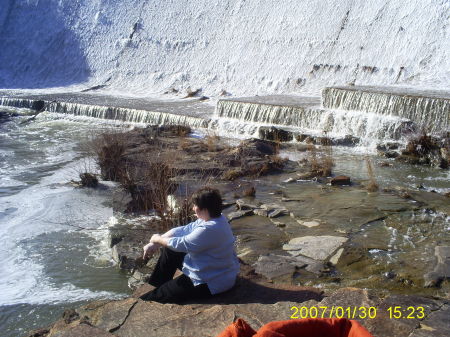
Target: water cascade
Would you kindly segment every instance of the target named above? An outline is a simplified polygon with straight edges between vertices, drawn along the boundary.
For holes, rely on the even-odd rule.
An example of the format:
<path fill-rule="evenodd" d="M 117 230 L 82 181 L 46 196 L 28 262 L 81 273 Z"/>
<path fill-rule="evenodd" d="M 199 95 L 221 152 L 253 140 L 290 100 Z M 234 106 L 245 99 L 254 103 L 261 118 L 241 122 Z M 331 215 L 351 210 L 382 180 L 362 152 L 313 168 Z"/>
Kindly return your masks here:
<path fill-rule="evenodd" d="M 421 128 L 425 128 L 428 133 L 439 133 L 447 131 L 449 126 L 450 106 L 450 98 L 448 93 L 440 92 L 436 91 L 432 92 L 420 91 L 401 91 L 395 88 L 353 87 L 333 87 L 331 88 L 326 88 L 322 91 L 323 107 L 329 109 L 335 109 L 370 112 L 380 115 L 387 116 L 397 116 L 401 118 L 409 119 Z"/>
<path fill-rule="evenodd" d="M 280 102 L 276 104 L 266 102 L 264 97 L 219 100 L 216 111 L 216 118 L 211 125 L 215 127 L 228 127 L 227 133 L 237 129 L 237 133 L 249 131 L 255 136 L 259 127 L 271 125 L 298 133 L 315 134 L 326 134 L 332 137 L 341 137 L 350 135 L 363 139 L 366 145 L 372 145 L 384 141 L 400 141 L 425 125 L 429 126 L 428 131 L 435 133 L 446 130 L 448 126 L 449 104 L 450 100 L 444 97 L 424 96 L 408 96 L 408 91 L 396 92 L 394 88 L 392 93 L 379 93 L 373 88 L 362 93 L 353 89 L 337 88 L 326 88 L 323 93 L 323 102 L 321 106 L 319 101 L 309 100 L 303 103 L 298 97 L 295 105 L 291 102 L 284 103 L 285 96 L 281 96 Z M 296 98 L 291 97 L 291 101 Z"/>
<path fill-rule="evenodd" d="M 137 123 L 159 125 L 184 125 L 198 128 L 207 126 L 207 121 L 203 118 L 171 113 L 156 111 L 150 111 L 138 109 L 105 106 L 75 103 L 52 101 L 43 101 L 45 111 L 66 114 L 77 116 L 82 116 L 119 121 L 130 123 Z M 33 109 L 36 105 L 36 100 L 16 98 L 0 97 L 0 105 L 5 106 L 10 106 L 20 108 L 26 108 Z"/>

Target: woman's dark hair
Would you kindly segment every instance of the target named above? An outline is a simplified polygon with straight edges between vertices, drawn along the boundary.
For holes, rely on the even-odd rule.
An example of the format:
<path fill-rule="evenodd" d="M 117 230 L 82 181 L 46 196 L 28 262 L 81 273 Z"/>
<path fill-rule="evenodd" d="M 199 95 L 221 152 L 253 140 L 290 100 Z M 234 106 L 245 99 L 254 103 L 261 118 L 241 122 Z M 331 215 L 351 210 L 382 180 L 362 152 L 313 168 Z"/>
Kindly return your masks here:
<path fill-rule="evenodd" d="M 219 190 L 208 187 L 204 187 L 196 191 L 191 197 L 192 203 L 198 207 L 202 210 L 207 209 L 211 218 L 215 218 L 220 216 L 222 211 L 222 200 Z"/>

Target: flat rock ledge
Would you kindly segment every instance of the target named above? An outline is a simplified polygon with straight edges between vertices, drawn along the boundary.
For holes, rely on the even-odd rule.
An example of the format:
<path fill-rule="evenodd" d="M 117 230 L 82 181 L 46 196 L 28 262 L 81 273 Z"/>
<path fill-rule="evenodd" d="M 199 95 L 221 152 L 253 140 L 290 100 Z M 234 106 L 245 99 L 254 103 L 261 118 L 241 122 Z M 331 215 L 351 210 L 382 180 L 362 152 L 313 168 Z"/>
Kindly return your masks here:
<path fill-rule="evenodd" d="M 327 259 L 333 253 L 343 244 L 349 239 L 345 237 L 335 236 L 304 236 L 302 237 L 298 237 L 290 240 L 288 244 L 283 245 L 283 250 L 286 250 L 290 254 L 294 256 L 302 255 L 310 258 L 316 260 L 322 261 Z"/>
<path fill-rule="evenodd" d="M 274 320 L 286 320 L 301 316 L 300 312 L 315 313 L 316 309 L 326 317 L 336 317 L 336 309 L 347 318 L 356 319 L 376 337 L 417 337 L 450 336 L 450 301 L 403 295 L 393 295 L 383 299 L 371 295 L 368 290 L 355 288 L 343 288 L 325 296 L 315 289 L 295 286 L 276 286 L 265 283 L 256 283 L 247 279 L 240 279 L 237 286 L 226 294 L 218 296 L 208 302 L 179 305 L 147 302 L 134 298 L 112 301 L 97 301 L 73 310 L 66 311 L 62 318 L 49 327 L 31 332 L 28 337 L 89 337 L 93 336 L 152 337 L 186 336 L 199 337 L 216 336 L 227 326 L 238 318 L 244 318 L 254 329 L 258 329 L 263 325 Z M 411 313 L 411 307 L 416 308 L 412 318 L 390 318 L 389 308 L 398 307 L 404 317 Z"/>

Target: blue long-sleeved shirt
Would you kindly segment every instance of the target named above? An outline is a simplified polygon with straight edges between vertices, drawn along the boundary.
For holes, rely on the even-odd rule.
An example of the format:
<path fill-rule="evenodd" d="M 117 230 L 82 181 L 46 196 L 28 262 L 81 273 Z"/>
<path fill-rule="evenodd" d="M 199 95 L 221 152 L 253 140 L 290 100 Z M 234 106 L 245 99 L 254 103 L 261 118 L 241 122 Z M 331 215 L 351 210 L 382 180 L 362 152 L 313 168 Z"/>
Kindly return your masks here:
<path fill-rule="evenodd" d="M 234 247 L 235 239 L 232 233 L 230 225 L 225 217 L 222 214 L 220 217 L 211 219 L 207 221 L 199 219 L 185 226 L 178 227 L 171 229 L 167 234 L 172 237 L 168 241 L 168 248 L 178 252 L 183 252 L 187 253 L 184 259 L 182 272 L 191 279 L 194 285 L 206 283 L 211 293 L 216 294 L 228 290 L 234 285 L 239 269 L 239 264 Z"/>

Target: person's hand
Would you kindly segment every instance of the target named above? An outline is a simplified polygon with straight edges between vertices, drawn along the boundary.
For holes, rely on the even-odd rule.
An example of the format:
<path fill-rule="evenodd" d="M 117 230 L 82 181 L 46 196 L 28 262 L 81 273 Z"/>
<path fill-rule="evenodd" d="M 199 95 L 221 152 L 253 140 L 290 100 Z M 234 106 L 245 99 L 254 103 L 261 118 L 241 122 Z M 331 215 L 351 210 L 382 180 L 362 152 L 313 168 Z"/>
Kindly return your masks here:
<path fill-rule="evenodd" d="M 144 252 L 143 255 L 143 259 L 146 260 L 148 259 L 159 249 L 160 245 L 156 243 L 151 242 L 149 243 L 143 247 Z"/>
<path fill-rule="evenodd" d="M 161 235 L 159 234 L 153 234 L 150 240 L 150 243 L 159 243 L 161 239 Z"/>

